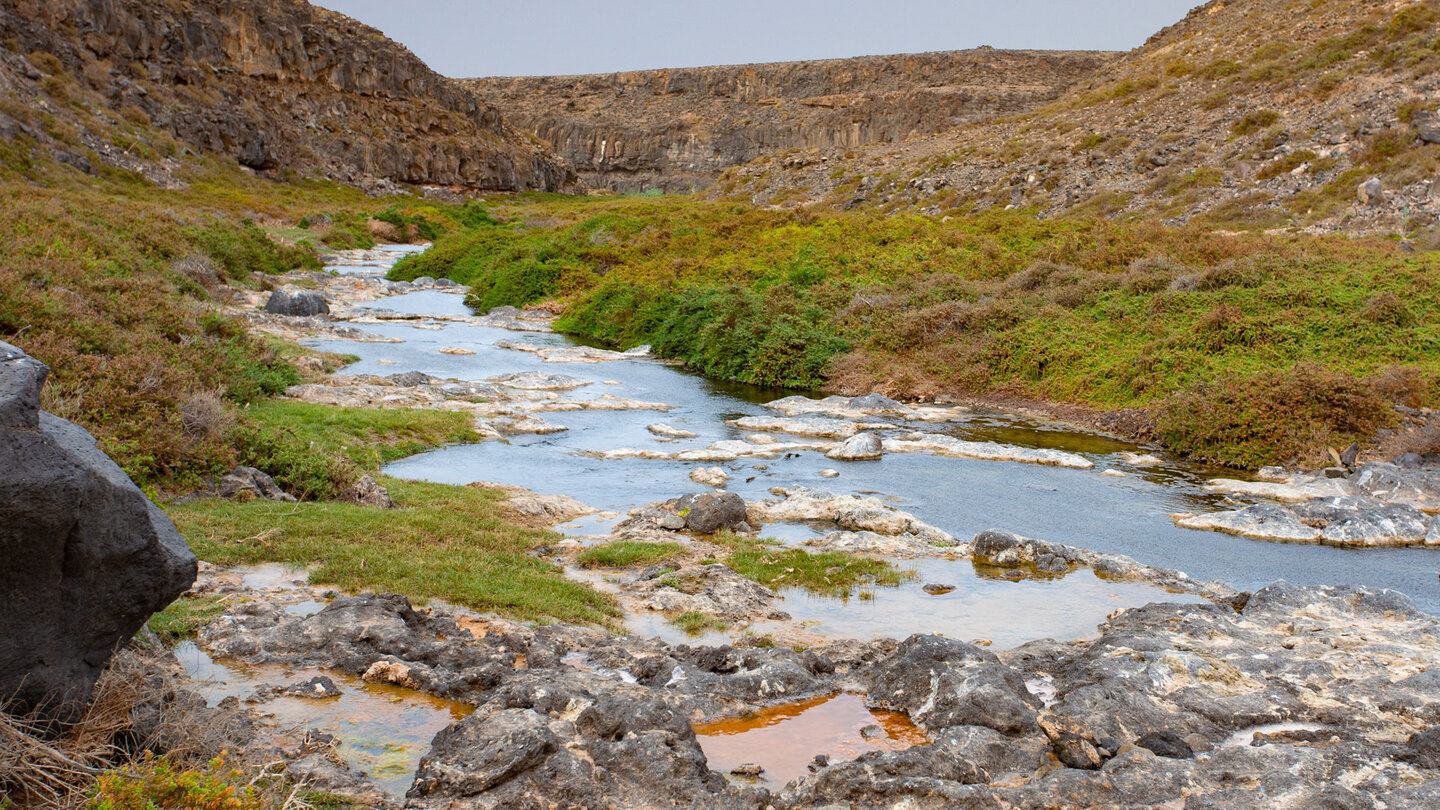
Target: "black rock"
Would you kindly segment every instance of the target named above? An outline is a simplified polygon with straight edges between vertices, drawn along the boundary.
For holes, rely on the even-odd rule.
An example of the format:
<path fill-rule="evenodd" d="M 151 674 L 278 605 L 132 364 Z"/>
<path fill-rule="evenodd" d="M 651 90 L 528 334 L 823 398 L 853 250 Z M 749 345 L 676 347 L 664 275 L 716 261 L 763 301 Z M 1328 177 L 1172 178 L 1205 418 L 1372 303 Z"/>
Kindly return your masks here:
<path fill-rule="evenodd" d="M 1186 759 L 1194 757 L 1194 752 L 1191 747 L 1182 736 L 1172 731 L 1158 731 L 1149 733 L 1141 737 L 1136 741 L 1136 745 L 1147 749 L 1158 756 L 1174 759 Z"/>
<path fill-rule="evenodd" d="M 1393 463 L 1397 466 L 1408 469 L 1415 469 L 1423 465 L 1423 459 L 1420 455 L 1413 453 L 1405 453 L 1399 455 L 1394 458 Z"/>
<path fill-rule="evenodd" d="M 266 302 L 265 309 L 267 313 L 289 316 L 311 316 L 330 313 L 330 309 L 324 297 L 318 293 L 311 291 L 301 291 L 292 293 L 282 289 L 274 291 Z"/>
<path fill-rule="evenodd" d="M 321 700 L 341 697 L 342 692 L 332 679 L 326 676 L 317 676 L 306 682 L 293 684 L 281 690 L 281 694 L 315 700 Z"/>
<path fill-rule="evenodd" d="M 676 503 L 675 509 L 684 517 L 686 529 L 699 533 L 712 533 L 725 529 L 735 528 L 746 522 L 746 508 L 744 500 L 738 495 L 728 492 L 715 492 L 682 496 Z"/>
<path fill-rule="evenodd" d="M 1405 745 L 1412 753 L 1415 762 L 1423 767 L 1434 769 L 1440 769 L 1440 726 L 1434 726 L 1411 736 Z"/>
<path fill-rule="evenodd" d="M 40 392 L 50 369 L 11 344 L 0 342 L 0 560 L 0 695 L 13 699 L 12 711 L 42 710 L 50 719 L 68 720 L 83 707 L 96 680 L 116 648 L 135 634 L 151 614 L 169 604 L 194 583 L 198 562 L 167 516 L 97 447 L 94 439 L 84 428 L 39 410 Z"/>
<path fill-rule="evenodd" d="M 879 666 L 866 699 L 867 705 L 905 712 L 918 724 L 932 730 L 961 725 L 984 726 L 1009 735 L 1034 729 L 1037 703 L 1014 672 L 1003 665 L 994 654 L 973 645 L 934 635 L 913 635 L 900 645 L 893 656 Z"/>

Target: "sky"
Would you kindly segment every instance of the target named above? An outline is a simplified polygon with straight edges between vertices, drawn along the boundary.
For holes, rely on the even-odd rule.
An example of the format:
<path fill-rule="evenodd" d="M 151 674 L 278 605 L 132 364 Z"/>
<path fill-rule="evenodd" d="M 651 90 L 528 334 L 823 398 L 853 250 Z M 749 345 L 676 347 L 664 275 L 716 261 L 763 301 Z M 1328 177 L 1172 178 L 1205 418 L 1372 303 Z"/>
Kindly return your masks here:
<path fill-rule="evenodd" d="M 317 4 L 354 17 L 407 46 L 438 72 L 453 77 L 571 74 L 963 49 L 985 45 L 1003 48 L 1127 50 L 1141 45 L 1150 35 L 1180 19 L 1203 0 L 815 0 L 605 0 L 596 3 L 571 0 L 314 0 Z"/>

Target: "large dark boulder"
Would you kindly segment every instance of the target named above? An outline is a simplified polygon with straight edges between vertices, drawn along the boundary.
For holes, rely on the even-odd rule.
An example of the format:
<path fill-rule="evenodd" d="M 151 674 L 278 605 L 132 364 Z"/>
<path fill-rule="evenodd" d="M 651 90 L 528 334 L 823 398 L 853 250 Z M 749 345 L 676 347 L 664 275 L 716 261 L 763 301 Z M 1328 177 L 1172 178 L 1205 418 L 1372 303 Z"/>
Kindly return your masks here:
<path fill-rule="evenodd" d="M 737 494 L 726 492 L 713 493 L 692 494 L 681 497 L 676 503 L 675 508 L 685 521 L 685 528 L 691 531 L 706 534 L 745 526 L 747 513 L 745 503 Z"/>
<path fill-rule="evenodd" d="M 154 612 L 166 606 L 193 584 L 198 562 L 171 522 L 97 446 L 94 439 L 84 428 L 40 410 L 40 392 L 50 369 L 10 344 L 0 342 L 0 562 L 0 698 L 11 712 L 42 711 L 49 719 L 67 720 L 84 705 L 95 682 L 116 648 L 131 637 Z"/>
<path fill-rule="evenodd" d="M 965 725 L 986 727 L 1009 735 L 1034 730 L 1038 703 L 1029 693 L 1016 673 L 1002 664 L 994 654 L 976 646 L 935 635 L 916 634 L 902 642 L 890 659 L 877 666 L 866 700 L 868 706 L 905 712 L 918 724 L 930 731 Z"/>
<path fill-rule="evenodd" d="M 313 291 L 303 290 L 292 293 L 282 288 L 273 292 L 266 302 L 265 312 L 280 315 L 305 317 L 330 313 L 330 309 L 323 295 Z"/>

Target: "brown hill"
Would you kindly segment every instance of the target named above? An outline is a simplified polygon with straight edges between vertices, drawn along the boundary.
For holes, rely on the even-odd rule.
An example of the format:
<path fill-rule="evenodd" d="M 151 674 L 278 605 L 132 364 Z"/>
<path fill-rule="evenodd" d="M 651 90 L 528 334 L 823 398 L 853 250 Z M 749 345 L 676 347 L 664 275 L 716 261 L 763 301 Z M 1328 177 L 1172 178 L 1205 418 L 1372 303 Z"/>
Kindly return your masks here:
<path fill-rule="evenodd" d="M 669 190 L 709 186 L 721 170 L 792 148 L 851 148 L 948 130 L 962 123 L 1027 112 L 1058 97 L 1065 87 L 1094 73 L 1110 56 L 1098 53 L 981 50 L 573 76 L 470 79 L 463 82 L 500 107 L 508 118 L 551 144 L 593 186 L 624 190 L 660 187 Z"/>
<path fill-rule="evenodd" d="M 296 0 L 0 0 L 0 137 L 29 136 L 81 170 L 96 171 L 95 161 L 137 170 L 164 183 L 168 176 L 165 157 L 185 148 L 228 155 L 257 170 L 293 170 L 368 186 L 387 180 L 488 189 L 563 189 L 574 185 L 574 173 L 541 142 L 518 131 L 474 93 L 433 72 L 405 48 L 349 18 Z"/>
<path fill-rule="evenodd" d="M 939 135 L 856 150 L 818 149 L 758 160 L 723 177 L 719 188 L 763 203 L 868 205 L 938 214 L 1012 205 L 1048 216 L 1074 210 L 1180 220 L 1200 217 L 1221 228 L 1305 226 L 1350 230 L 1402 230 L 1423 235 L 1440 214 L 1440 121 L 1433 114 L 1440 96 L 1440 3 L 1408 0 L 1213 0 L 1070 89 L 1057 102 L 1017 117 L 969 123 Z"/>

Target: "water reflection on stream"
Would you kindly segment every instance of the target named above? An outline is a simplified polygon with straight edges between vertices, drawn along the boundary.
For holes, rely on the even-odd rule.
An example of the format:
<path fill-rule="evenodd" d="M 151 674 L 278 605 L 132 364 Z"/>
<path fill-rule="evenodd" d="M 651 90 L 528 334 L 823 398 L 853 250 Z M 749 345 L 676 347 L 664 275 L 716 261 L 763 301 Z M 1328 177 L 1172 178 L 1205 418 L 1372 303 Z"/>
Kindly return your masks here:
<path fill-rule="evenodd" d="M 1354 549 L 1276 544 L 1174 527 L 1169 513 L 1219 509 L 1223 499 L 1201 488 L 1206 479 L 1235 472 L 1173 461 L 1145 468 L 1128 463 L 1122 454 L 1144 448 L 1024 416 L 977 409 L 961 422 L 910 425 L 923 431 L 1077 453 L 1095 462 L 1095 470 L 1082 470 L 914 454 L 888 454 L 879 461 L 840 463 L 810 451 L 792 458 L 719 464 L 732 475 L 728 488 L 750 501 L 769 496 L 769 488 L 805 485 L 846 493 L 880 492 L 914 515 L 963 539 L 988 528 L 1003 528 L 1042 539 L 1131 556 L 1147 564 L 1180 569 L 1199 579 L 1221 579 L 1242 588 L 1256 588 L 1280 578 L 1303 584 L 1356 584 L 1403 589 L 1430 611 L 1440 611 L 1439 557 L 1430 549 Z M 737 416 L 771 414 L 759 404 L 792 393 L 715 382 L 650 359 L 628 359 L 596 364 L 546 363 L 534 354 L 495 347 L 496 340 L 548 346 L 575 345 L 566 337 L 436 321 L 363 324 L 360 329 L 403 339 L 402 343 L 311 342 L 321 348 L 361 356 L 346 372 L 381 374 L 418 370 L 438 377 L 477 380 L 505 373 L 532 370 L 569 375 L 592 383 L 569 393 L 579 400 L 605 394 L 675 406 L 671 411 L 578 411 L 543 414 L 568 431 L 444 448 L 388 465 L 389 475 L 456 484 L 485 480 L 528 487 L 542 493 L 566 494 L 602 509 L 620 511 L 703 488 L 687 479 L 696 462 L 636 459 L 606 460 L 576 454 L 624 447 L 676 451 L 746 434 L 724 422 Z M 913 627 L 946 625 L 951 636 L 1005 638 L 1013 632 L 1066 637 L 1075 625 L 1092 625 L 1115 605 L 1169 596 L 1146 586 L 1100 582 L 1084 571 L 1052 583 L 989 582 L 958 566 L 935 574 L 958 587 L 951 605 L 910 596 L 908 587 L 882 592 L 872 604 L 829 602 L 792 595 L 785 609 L 801 617 L 800 605 L 815 602 L 811 616 L 822 624 L 867 625 L 866 613 L 889 612 L 894 618 L 870 623 L 902 638 Z M 389 297 L 371 306 L 414 313 L 466 315 L 461 295 L 429 291 Z M 659 421 L 697 433 L 697 438 L 677 441 L 659 438 L 645 429 Z M 777 533 L 794 540 L 813 533 L 809 527 L 793 527 Z M 469 349 L 474 355 L 457 356 L 438 353 L 445 346 Z M 838 469 L 838 479 L 819 476 L 826 468 Z"/>

